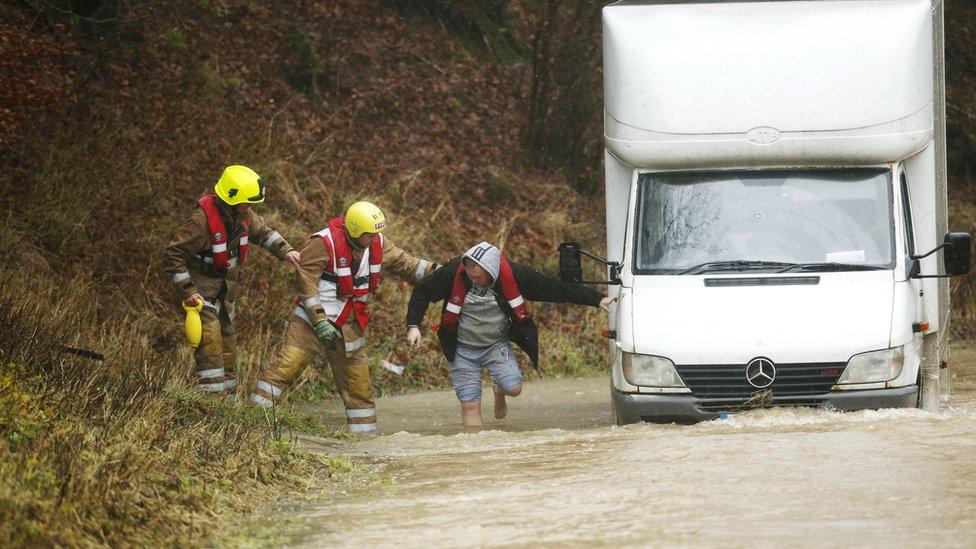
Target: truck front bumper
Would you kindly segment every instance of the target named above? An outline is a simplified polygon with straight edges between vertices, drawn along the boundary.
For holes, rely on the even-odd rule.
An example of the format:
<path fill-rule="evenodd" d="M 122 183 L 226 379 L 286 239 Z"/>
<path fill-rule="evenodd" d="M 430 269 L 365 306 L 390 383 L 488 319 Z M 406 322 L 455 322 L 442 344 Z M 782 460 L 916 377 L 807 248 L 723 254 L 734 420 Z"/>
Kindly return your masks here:
<path fill-rule="evenodd" d="M 624 393 L 612 388 L 612 403 L 617 423 L 624 424 L 645 421 L 660 423 L 692 423 L 718 418 L 724 412 L 741 412 L 746 410 L 732 406 L 722 410 L 709 405 L 709 401 L 687 394 L 646 394 Z M 918 385 L 886 389 L 849 391 L 836 391 L 803 399 L 791 398 L 780 399 L 773 396 L 773 406 L 797 406 L 830 408 L 842 411 L 871 409 L 916 407 L 918 394 Z"/>

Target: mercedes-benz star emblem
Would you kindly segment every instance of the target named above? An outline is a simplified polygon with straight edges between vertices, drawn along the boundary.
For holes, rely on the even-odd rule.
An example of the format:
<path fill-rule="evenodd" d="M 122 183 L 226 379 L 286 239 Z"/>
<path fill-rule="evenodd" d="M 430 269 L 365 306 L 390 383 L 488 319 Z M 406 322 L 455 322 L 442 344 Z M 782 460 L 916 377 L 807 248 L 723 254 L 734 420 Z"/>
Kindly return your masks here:
<path fill-rule="evenodd" d="M 764 358 L 756 358 L 749 362 L 746 369 L 746 377 L 749 384 L 756 388 L 762 389 L 770 386 L 775 379 L 776 373 L 775 367 L 771 360 Z"/>

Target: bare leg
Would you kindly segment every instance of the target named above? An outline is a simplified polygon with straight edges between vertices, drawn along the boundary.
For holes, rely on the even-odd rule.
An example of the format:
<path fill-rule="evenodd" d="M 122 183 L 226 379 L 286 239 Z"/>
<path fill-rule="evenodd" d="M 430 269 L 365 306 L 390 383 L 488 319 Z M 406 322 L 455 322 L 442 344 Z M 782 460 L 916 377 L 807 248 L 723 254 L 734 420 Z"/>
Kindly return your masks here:
<path fill-rule="evenodd" d="M 507 405 L 504 393 L 499 386 L 493 384 L 494 402 L 494 415 L 495 419 L 504 419 L 507 414 Z"/>
<path fill-rule="evenodd" d="M 494 417 L 499 420 L 505 418 L 507 414 L 507 407 L 506 396 L 516 397 L 521 393 L 522 385 L 520 384 L 514 389 L 506 393 L 497 385 L 493 385 L 494 401 Z"/>
<path fill-rule="evenodd" d="M 480 399 L 475 401 L 467 402 L 461 402 L 462 423 L 465 428 L 479 428 L 483 426 L 483 421 L 481 413 L 481 403 Z"/>

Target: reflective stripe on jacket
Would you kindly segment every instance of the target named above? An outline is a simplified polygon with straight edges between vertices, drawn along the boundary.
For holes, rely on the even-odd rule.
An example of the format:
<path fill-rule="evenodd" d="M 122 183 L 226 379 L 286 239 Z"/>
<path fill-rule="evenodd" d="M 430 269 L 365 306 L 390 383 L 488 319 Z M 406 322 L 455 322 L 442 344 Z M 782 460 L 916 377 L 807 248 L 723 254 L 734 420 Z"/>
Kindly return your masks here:
<path fill-rule="evenodd" d="M 358 259 L 354 253 L 351 260 L 347 260 L 347 266 L 359 262 L 355 274 L 352 278 L 353 288 L 364 295 L 340 298 L 339 281 L 334 272 L 340 267 L 339 261 L 333 261 L 332 248 L 324 235 L 328 232 L 327 228 L 310 236 L 301 252 L 301 261 L 297 283 L 298 296 L 293 313 L 313 325 L 320 320 L 327 319 L 337 323 L 346 306 L 350 308 L 343 322 L 352 314 L 352 302 L 362 302 L 364 307 L 369 297 L 370 250 L 362 250 L 362 255 Z M 382 235 L 376 239 L 382 254 L 382 267 L 374 264 L 373 269 L 377 274 L 381 271 L 390 273 L 401 279 L 414 282 L 422 280 L 437 268 L 437 264 L 410 255 L 392 243 L 389 238 Z"/>

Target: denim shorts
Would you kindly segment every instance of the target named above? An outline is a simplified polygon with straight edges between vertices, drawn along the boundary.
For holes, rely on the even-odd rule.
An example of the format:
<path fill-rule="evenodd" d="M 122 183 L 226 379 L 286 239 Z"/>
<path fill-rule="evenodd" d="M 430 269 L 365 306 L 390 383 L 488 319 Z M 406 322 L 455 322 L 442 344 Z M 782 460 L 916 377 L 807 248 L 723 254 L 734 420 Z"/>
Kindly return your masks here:
<path fill-rule="evenodd" d="M 470 402 L 480 400 L 482 395 L 482 368 L 486 368 L 494 382 L 505 392 L 510 392 L 518 388 L 522 382 L 523 378 L 512 349 L 508 341 L 502 341 L 492 346 L 483 348 L 472 348 L 459 344 L 457 348 L 454 361 L 449 363 L 452 385 L 460 402 Z"/>

